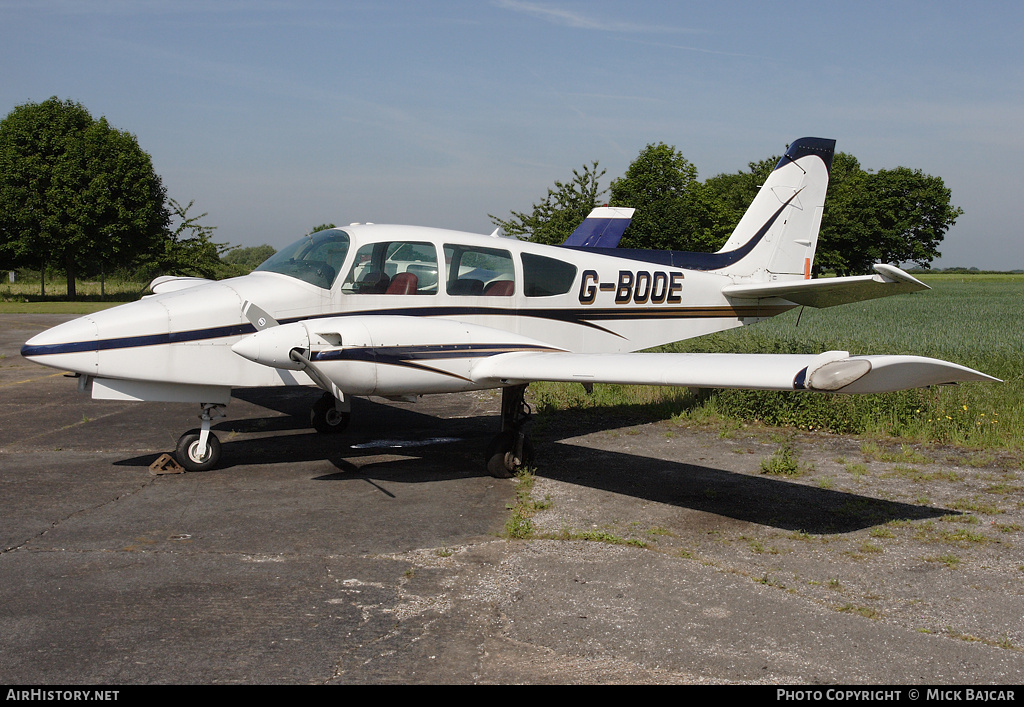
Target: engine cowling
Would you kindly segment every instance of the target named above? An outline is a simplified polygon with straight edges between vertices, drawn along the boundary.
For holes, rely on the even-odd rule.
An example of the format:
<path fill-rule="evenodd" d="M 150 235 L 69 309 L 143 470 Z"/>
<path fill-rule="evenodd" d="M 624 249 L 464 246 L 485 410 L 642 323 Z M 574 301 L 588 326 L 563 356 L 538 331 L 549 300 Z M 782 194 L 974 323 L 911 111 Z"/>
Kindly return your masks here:
<path fill-rule="evenodd" d="M 264 365 L 298 371 L 308 364 L 322 378 L 349 395 L 402 395 L 464 391 L 494 386 L 474 383 L 473 369 L 479 362 L 495 355 L 519 351 L 559 351 L 553 347 L 521 335 L 488 327 L 450 320 L 400 316 L 354 316 L 312 319 L 270 328 L 245 338 L 232 347 L 237 354 Z M 295 350 L 302 356 L 292 356 Z"/>

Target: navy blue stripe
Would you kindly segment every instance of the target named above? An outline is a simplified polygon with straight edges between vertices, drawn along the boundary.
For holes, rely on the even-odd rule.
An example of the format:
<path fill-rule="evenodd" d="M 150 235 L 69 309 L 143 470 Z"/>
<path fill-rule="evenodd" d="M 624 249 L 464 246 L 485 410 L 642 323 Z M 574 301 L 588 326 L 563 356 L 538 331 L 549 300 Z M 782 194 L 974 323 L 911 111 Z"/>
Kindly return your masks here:
<path fill-rule="evenodd" d="M 444 306 L 401 308 L 330 313 L 282 320 L 281 324 L 334 317 L 365 316 L 397 316 L 444 317 L 477 315 L 492 316 L 520 316 L 554 320 L 593 328 L 613 334 L 593 321 L 635 319 L 716 318 L 730 317 L 772 316 L 793 307 L 784 305 L 770 308 L 751 306 L 667 307 L 630 308 L 624 307 L 593 309 L 584 307 L 540 309 L 525 309 L 470 306 Z M 132 348 L 179 343 L 195 342 L 256 333 L 255 327 L 248 322 L 205 329 L 88 341 L 30 346 L 26 344 L 21 350 L 22 356 L 39 356 Z"/>
<path fill-rule="evenodd" d="M 353 347 L 319 352 L 313 355 L 312 360 L 317 362 L 346 360 L 380 362 L 405 362 L 417 360 L 435 360 L 480 357 L 520 351 L 544 351 L 553 352 L 562 350 L 552 347 L 540 345 L 518 344 L 460 344 L 451 345 L 397 346 L 375 347 Z"/>
<path fill-rule="evenodd" d="M 704 253 L 680 251 L 657 251 L 637 249 L 597 248 L 574 246 L 559 246 L 570 249 L 600 254 L 666 266 L 698 271 L 705 271 L 721 269 L 740 261 L 750 253 L 768 232 L 778 218 L 799 192 L 797 192 L 786 201 L 779 208 L 768 220 L 743 246 L 728 252 L 712 253 Z"/>
<path fill-rule="evenodd" d="M 419 370 L 469 381 L 470 379 L 457 374 L 420 363 L 420 361 L 433 361 L 472 358 L 524 351 L 558 352 L 563 350 L 547 346 L 522 344 L 461 344 L 453 345 L 396 346 L 384 347 L 355 347 L 315 353 L 311 358 L 316 362 L 333 361 L 359 361 L 383 365 L 390 365 Z"/>
<path fill-rule="evenodd" d="M 255 333 L 256 329 L 252 324 L 244 323 L 197 330 L 105 339 L 101 340 L 30 346 L 26 344 L 21 350 L 22 356 L 35 356 L 108 350 L 200 341 Z"/>
<path fill-rule="evenodd" d="M 323 318 L 378 315 L 389 316 L 439 317 L 464 316 L 521 316 L 555 320 L 586 325 L 590 323 L 585 320 L 684 318 L 755 316 L 769 308 L 752 305 L 746 306 L 712 305 L 701 307 L 656 307 L 632 308 L 623 306 L 608 308 L 594 308 L 583 306 L 568 308 L 527 309 L 457 306 L 416 307 L 350 311 L 321 314 L 282 320 L 282 324 Z M 779 311 L 789 310 L 792 306 L 780 306 Z"/>

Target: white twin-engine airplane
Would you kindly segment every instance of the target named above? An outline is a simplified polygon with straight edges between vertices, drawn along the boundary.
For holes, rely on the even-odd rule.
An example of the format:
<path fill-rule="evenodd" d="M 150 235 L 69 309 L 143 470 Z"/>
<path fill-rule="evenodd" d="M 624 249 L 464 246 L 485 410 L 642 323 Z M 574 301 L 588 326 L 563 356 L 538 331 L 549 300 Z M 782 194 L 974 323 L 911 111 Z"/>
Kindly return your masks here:
<path fill-rule="evenodd" d="M 209 427 L 236 387 L 317 386 L 326 392 L 310 413 L 313 426 L 321 432 L 340 431 L 348 424 L 351 396 L 406 398 L 416 395 L 502 388 L 501 429 L 486 453 L 488 471 L 508 477 L 531 458 L 531 447 L 522 430 L 527 410 L 522 396 L 531 381 L 554 381 L 868 393 L 994 378 L 952 363 L 914 356 L 853 356 L 837 351 L 808 355 L 634 353 L 647 348 L 752 323 L 799 306 L 823 307 L 928 288 L 895 266 L 875 265 L 876 275 L 813 279 L 809 278 L 836 141 L 804 137 L 791 145 L 722 249 L 717 254 L 617 249 L 634 210 L 598 207 L 560 247 L 496 237 L 420 227 L 360 224 L 313 233 L 284 248 L 247 276 L 220 281 L 165 277 L 153 281 L 153 295 L 54 327 L 27 341 L 21 355 L 39 363 L 79 374 L 79 389 L 102 399 L 201 403 L 202 426 L 181 436 L 175 453 L 186 470 L 207 470 L 218 463 L 221 446 Z"/>

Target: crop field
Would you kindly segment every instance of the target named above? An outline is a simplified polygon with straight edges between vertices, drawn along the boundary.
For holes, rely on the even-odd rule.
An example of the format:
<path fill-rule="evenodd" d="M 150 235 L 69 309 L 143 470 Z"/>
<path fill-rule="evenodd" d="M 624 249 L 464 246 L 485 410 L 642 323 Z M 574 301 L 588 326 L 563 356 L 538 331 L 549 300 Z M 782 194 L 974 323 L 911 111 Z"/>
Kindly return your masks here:
<path fill-rule="evenodd" d="M 534 403 L 542 413 L 545 409 L 643 408 L 643 413 L 686 421 L 758 421 L 768 424 L 880 437 L 1018 451 L 1024 448 L 1024 329 L 1021 325 L 1021 306 L 1024 302 L 1024 275 L 936 275 L 920 277 L 933 290 L 824 309 L 799 309 L 755 325 L 671 345 L 662 350 L 686 352 L 816 353 L 828 350 L 846 350 L 853 354 L 913 354 L 939 358 L 973 368 L 1001 379 L 1004 383 L 973 383 L 878 395 L 858 396 L 730 390 L 704 391 L 698 395 L 681 389 L 596 386 L 592 397 L 574 384 L 533 384 Z"/>

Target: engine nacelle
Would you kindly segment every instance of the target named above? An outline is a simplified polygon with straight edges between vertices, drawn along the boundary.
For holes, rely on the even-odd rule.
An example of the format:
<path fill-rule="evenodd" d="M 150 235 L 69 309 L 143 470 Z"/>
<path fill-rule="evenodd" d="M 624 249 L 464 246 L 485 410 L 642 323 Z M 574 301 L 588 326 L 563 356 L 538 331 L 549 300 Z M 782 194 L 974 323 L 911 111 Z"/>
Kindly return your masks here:
<path fill-rule="evenodd" d="M 524 351 L 556 351 L 560 350 L 533 339 L 502 330 L 450 320 L 400 316 L 353 316 L 315 319 L 269 328 L 244 339 L 232 347 L 236 353 L 250 360 L 272 367 L 299 370 L 308 365 L 314 368 L 315 374 L 349 395 L 400 395 L 453 392 L 493 387 L 493 382 L 479 384 L 474 381 L 473 369 L 480 361 L 500 354 Z"/>

